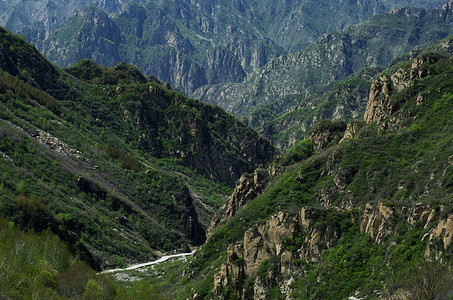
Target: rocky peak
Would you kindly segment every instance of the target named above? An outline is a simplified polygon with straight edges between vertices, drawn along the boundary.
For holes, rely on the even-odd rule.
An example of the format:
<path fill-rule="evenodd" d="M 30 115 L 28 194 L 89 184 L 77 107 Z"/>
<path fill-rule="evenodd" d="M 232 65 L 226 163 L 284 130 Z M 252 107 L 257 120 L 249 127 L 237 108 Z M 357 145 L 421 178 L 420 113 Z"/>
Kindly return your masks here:
<path fill-rule="evenodd" d="M 400 108 L 405 100 L 394 101 L 391 96 L 400 92 L 409 87 L 413 86 L 415 79 L 422 79 L 429 75 L 433 75 L 432 71 L 422 67 L 425 65 L 434 62 L 437 56 L 430 53 L 424 53 L 421 55 L 413 59 L 411 65 L 399 68 L 389 76 L 384 74 L 381 75 L 372 83 L 369 95 L 369 99 L 366 107 L 364 119 L 366 123 L 376 122 L 380 125 L 385 127 L 385 120 Z"/>
<path fill-rule="evenodd" d="M 319 152 L 326 149 L 330 145 L 338 143 L 343 136 L 346 129 L 346 124 L 341 121 L 331 121 L 325 120 L 316 125 L 308 135 L 308 139 L 312 141 L 314 146 L 315 151 Z"/>
<path fill-rule="evenodd" d="M 226 203 L 219 210 L 212 220 L 206 234 L 208 239 L 218 227 L 224 224 L 230 219 L 235 216 L 237 212 L 241 209 L 248 203 L 255 198 L 264 190 L 271 175 L 271 168 L 268 170 L 263 170 L 257 169 L 253 174 L 244 174 L 240 177 L 239 182 L 236 186 L 233 192 Z"/>
<path fill-rule="evenodd" d="M 103 11 L 94 7 L 90 7 L 86 9 L 75 13 L 74 18 L 78 17 L 82 19 L 84 23 L 80 33 L 79 34 L 79 38 L 86 34 L 91 30 L 91 35 L 96 38 L 106 38 L 116 43 L 121 42 L 122 38 L 121 31 L 117 24 L 111 20 L 109 16 Z M 82 42 L 84 40 L 79 40 Z"/>
<path fill-rule="evenodd" d="M 387 117 L 389 116 L 391 107 L 389 107 L 389 95 L 391 88 L 390 78 L 385 75 L 381 75 L 372 83 L 369 96 L 369 100 L 365 112 L 364 120 L 368 123 L 370 123 L 374 121 L 381 122 Z"/>

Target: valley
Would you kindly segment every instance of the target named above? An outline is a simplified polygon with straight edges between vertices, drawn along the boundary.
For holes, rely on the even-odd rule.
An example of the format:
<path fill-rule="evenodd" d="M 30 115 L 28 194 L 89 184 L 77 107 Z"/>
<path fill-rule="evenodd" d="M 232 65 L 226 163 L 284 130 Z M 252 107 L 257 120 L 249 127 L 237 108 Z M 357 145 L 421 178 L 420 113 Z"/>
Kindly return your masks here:
<path fill-rule="evenodd" d="M 7 0 L 0 3 L 0 75 L 0 299 L 351 299 L 448 299 L 453 290 L 452 256 L 453 210 L 453 2 L 408 0 L 300 1 L 281 2 L 244 0 L 138 1 Z"/>

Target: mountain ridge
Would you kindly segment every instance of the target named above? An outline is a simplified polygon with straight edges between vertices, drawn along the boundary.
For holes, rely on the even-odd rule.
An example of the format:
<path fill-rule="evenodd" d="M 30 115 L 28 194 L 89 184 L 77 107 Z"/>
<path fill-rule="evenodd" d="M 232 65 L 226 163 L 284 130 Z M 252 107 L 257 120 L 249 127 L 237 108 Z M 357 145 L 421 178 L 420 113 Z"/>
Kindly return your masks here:
<path fill-rule="evenodd" d="M 1 192 L 0 216 L 8 219 L 21 228 L 40 231 L 48 229 L 67 241 L 96 268 L 119 265 L 158 256 L 160 252 L 181 249 L 202 243 L 205 238 L 204 231 L 213 213 L 242 173 L 269 163 L 277 152 L 267 140 L 220 108 L 187 98 L 152 76 L 144 77 L 136 67 L 123 63 L 111 68 L 102 67 L 92 61 L 83 61 L 66 71 L 52 65 L 33 47 L 18 36 L 0 28 L 0 57 L 6 57 L 0 63 L 1 130 L 0 135 Z"/>
<path fill-rule="evenodd" d="M 195 285 L 195 297 L 219 298 L 258 299 L 295 297 L 299 299 L 341 299 L 353 295 L 365 299 L 401 297 L 409 299 L 435 291 L 447 295 L 453 286 L 451 279 L 444 281 L 442 286 L 421 287 L 417 282 L 435 274 L 450 274 L 448 258 L 452 250 L 450 241 L 452 207 L 451 160 L 451 103 L 452 39 L 448 38 L 433 46 L 427 48 L 409 61 L 405 60 L 395 67 L 384 70 L 371 84 L 365 119 L 340 126 L 325 121 L 311 133 L 309 141 L 282 157 L 291 163 L 272 178 L 264 178 L 254 184 L 241 184 L 237 186 L 239 198 L 231 197 L 226 205 L 234 212 L 227 211 L 221 224 L 215 218 L 210 228 L 208 240 L 197 253 L 194 261 L 190 266 L 196 268 L 191 276 L 204 284 Z M 424 270 L 416 279 L 412 276 L 417 268 Z M 307 151 L 310 147 L 317 150 L 313 156 Z M 260 184 L 266 185 L 257 193 L 253 193 Z M 293 161 L 284 156 L 300 157 Z M 423 263 L 424 259 L 439 262 Z M 235 203 L 243 203 L 239 208 Z"/>

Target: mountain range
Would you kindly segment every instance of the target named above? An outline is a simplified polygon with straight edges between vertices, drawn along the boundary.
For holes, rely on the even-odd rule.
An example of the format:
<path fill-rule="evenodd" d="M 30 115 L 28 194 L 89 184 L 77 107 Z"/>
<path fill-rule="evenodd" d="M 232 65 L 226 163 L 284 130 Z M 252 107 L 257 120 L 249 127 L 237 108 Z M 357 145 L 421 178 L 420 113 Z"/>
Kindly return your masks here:
<path fill-rule="evenodd" d="M 453 59 L 452 2 L 426 1 L 286 1 L 281 3 L 248 1 L 22 1 L 0 1 L 0 20 L 17 33 L 0 28 L 0 240 L 0 299 L 349 299 L 446 299 L 452 290 L 453 176 L 452 140 Z M 102 275 L 96 271 L 152 260 L 170 253 L 195 251 L 192 257 L 133 271 Z M 182 91 L 188 92 L 206 102 L 187 97 Z"/>
<path fill-rule="evenodd" d="M 49 0 L 41 1 L 25 1 L 9 0 L 0 2 L 0 24 L 17 33 L 22 34 L 50 59 L 61 67 L 66 67 L 84 58 L 91 58 L 106 66 L 113 66 L 123 61 L 136 65 L 146 74 L 152 74 L 189 94 L 202 85 L 231 82 L 241 82 L 246 76 L 280 55 L 303 49 L 323 34 L 336 32 L 366 19 L 391 7 L 402 7 L 401 1 L 387 1 L 383 3 L 376 0 L 341 1 L 285 1 L 278 4 L 272 1 L 137 1 L 71 1 L 57 2 Z M 405 5 L 439 6 L 440 1 L 405 1 Z"/>
<path fill-rule="evenodd" d="M 297 140 L 306 135 L 313 125 L 325 118 L 344 119 L 362 117 L 364 112 L 368 90 L 356 93 L 352 91 L 343 102 L 339 100 L 338 82 L 347 79 L 365 68 L 380 68 L 386 66 L 399 56 L 443 38 L 453 33 L 453 29 L 451 5 L 447 5 L 441 10 L 407 8 L 399 9 L 372 17 L 368 21 L 352 26 L 342 32 L 324 35 L 302 51 L 279 57 L 251 74 L 242 83 L 228 83 L 211 86 L 205 86 L 195 91 L 194 96 L 206 102 L 214 103 L 242 118 L 257 129 L 261 128 L 263 134 L 274 142 L 279 148 L 284 149 L 294 145 Z M 333 102 L 328 104 L 323 100 L 334 92 Z M 298 132 L 288 129 L 292 126 L 298 127 Z M 294 125 L 294 115 L 297 115 L 297 124 Z M 364 73 L 374 72 L 368 69 Z"/>
<path fill-rule="evenodd" d="M 441 299 L 453 289 L 452 275 L 448 270 L 451 252 L 452 184 L 452 96 L 451 91 L 453 42 L 451 36 L 411 57 L 401 57 L 397 66 L 387 68 L 373 76 L 363 119 L 348 122 L 324 120 L 316 125 L 305 140 L 300 141 L 270 167 L 242 177 L 229 199 L 215 215 L 207 232 L 208 239 L 187 267 L 190 271 L 187 275 L 195 292 L 192 298 L 249 299 L 345 299 L 351 296 L 361 299 Z"/>

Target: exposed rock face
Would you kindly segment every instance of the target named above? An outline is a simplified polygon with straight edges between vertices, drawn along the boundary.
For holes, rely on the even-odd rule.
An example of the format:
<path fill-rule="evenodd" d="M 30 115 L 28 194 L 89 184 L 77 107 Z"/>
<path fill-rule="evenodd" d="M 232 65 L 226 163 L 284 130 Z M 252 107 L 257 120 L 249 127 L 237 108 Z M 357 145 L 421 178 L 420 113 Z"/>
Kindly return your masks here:
<path fill-rule="evenodd" d="M 377 207 L 367 204 L 360 227 L 361 232 L 367 233 L 374 239 L 377 244 L 383 242 L 385 236 L 391 234 L 392 227 L 390 222 L 393 215 L 394 211 L 392 207 L 386 206 L 381 203 L 378 203 Z"/>
<path fill-rule="evenodd" d="M 389 78 L 385 75 L 381 75 L 371 86 L 370 94 L 364 118 L 367 123 L 370 123 L 374 121 L 381 122 L 385 119 L 391 114 L 393 106 L 389 102 L 389 96 L 391 88 L 391 83 Z"/>
<path fill-rule="evenodd" d="M 227 285 L 233 283 L 229 281 L 239 278 L 243 278 L 245 275 L 244 271 L 244 267 L 239 255 L 243 254 L 243 250 L 239 245 L 234 246 L 229 244 L 227 251 L 227 262 L 224 264 L 222 264 L 220 271 L 214 275 L 214 290 L 216 293 L 220 291 L 221 287 L 227 286 Z"/>
<path fill-rule="evenodd" d="M 304 206 L 298 215 L 291 214 L 287 212 L 281 212 L 271 217 L 268 221 L 263 224 L 258 224 L 256 228 L 250 228 L 245 233 L 242 243 L 235 245 L 229 245 L 227 252 L 227 262 L 222 265 L 220 271 L 215 275 L 214 284 L 214 292 L 219 293 L 224 286 L 231 282 L 237 281 L 242 279 L 246 276 L 253 276 L 257 274 L 258 267 L 265 261 L 273 257 L 277 257 L 282 272 L 287 274 L 291 277 L 294 272 L 284 266 L 296 259 L 300 259 L 310 262 L 317 262 L 323 250 L 330 248 L 335 244 L 340 235 L 338 228 L 331 226 L 320 226 L 316 224 L 322 214 L 322 212 L 312 208 L 305 208 Z M 263 299 L 267 294 L 265 283 L 267 279 L 263 279 L 258 276 L 256 279 L 254 289 L 254 299 Z M 290 242 L 297 234 L 304 236 L 303 244 L 295 251 L 291 251 L 288 247 Z M 292 280 L 282 280 L 280 284 L 284 290 L 289 291 L 289 286 Z M 242 291 L 238 289 L 237 296 L 242 299 L 246 299 Z M 277 274 L 268 274 L 268 277 L 276 278 Z"/>
<path fill-rule="evenodd" d="M 412 206 L 402 206 L 398 207 L 385 205 L 381 202 L 376 205 L 367 204 L 360 226 L 361 232 L 367 233 L 374 239 L 376 243 L 382 243 L 389 235 L 396 234 L 395 229 L 395 220 L 405 219 L 408 224 L 413 225 L 417 223 L 426 229 L 433 227 L 422 238 L 423 241 L 427 241 L 427 245 L 425 255 L 426 259 L 438 259 L 451 243 L 453 239 L 453 213 L 440 220 L 439 218 L 445 208 L 442 205 L 437 207 L 427 204 L 418 203 Z"/>
<path fill-rule="evenodd" d="M 291 253 L 284 251 L 284 247 L 283 243 L 284 239 L 292 239 L 295 231 L 295 227 L 297 219 L 290 217 L 288 213 L 279 212 L 281 213 L 271 217 L 265 224 L 258 225 L 256 229 L 250 229 L 246 231 L 244 235 L 243 246 L 244 250 L 243 255 L 246 273 L 251 275 L 256 273 L 257 270 L 263 261 L 269 258 L 274 254 L 278 256 L 282 256 L 282 260 L 291 260 Z"/>
<path fill-rule="evenodd" d="M 389 77 L 386 75 L 381 75 L 372 83 L 364 118 L 367 124 L 374 122 L 384 127 L 388 125 L 384 121 L 388 118 L 404 104 L 405 99 L 399 99 L 398 101 L 391 98 L 392 94 L 399 93 L 404 89 L 413 85 L 415 79 L 422 79 L 429 75 L 433 75 L 432 71 L 422 68 L 425 64 L 433 62 L 434 58 L 428 54 L 427 55 L 413 59 L 410 69 L 401 67 L 397 70 Z M 394 124 L 398 124 L 402 119 L 392 119 L 390 123 Z M 424 101 L 420 94 L 419 102 Z"/>
<path fill-rule="evenodd" d="M 326 34 L 305 49 L 288 55 L 283 55 L 272 60 L 266 65 L 252 73 L 241 83 L 230 83 L 219 85 L 202 87 L 193 94 L 203 101 L 217 104 L 236 115 L 245 116 L 258 106 L 269 106 L 293 94 L 310 95 L 313 85 L 324 85 L 344 79 L 349 75 L 362 69 L 366 66 L 386 65 L 397 56 L 410 51 L 417 45 L 421 45 L 427 43 L 424 37 L 433 36 L 429 34 L 421 34 L 415 38 L 412 33 L 414 29 L 411 24 L 416 21 L 422 31 L 429 31 L 435 26 L 447 28 L 445 34 L 437 38 L 444 38 L 453 32 L 450 22 L 441 17 L 441 10 L 417 9 L 413 8 L 394 11 L 388 14 L 384 14 L 358 25 L 352 26 L 341 33 L 333 34 Z M 380 26 L 384 23 L 394 24 L 396 15 L 403 25 L 389 30 L 387 26 Z"/>
<path fill-rule="evenodd" d="M 220 209 L 214 217 L 206 233 L 208 239 L 218 227 L 224 224 L 235 215 L 237 211 L 241 209 L 248 203 L 259 195 L 264 189 L 270 176 L 271 176 L 270 171 L 257 169 L 253 174 L 243 174 L 239 180 L 239 182 L 228 200 Z"/>
<path fill-rule="evenodd" d="M 415 222 L 419 222 L 424 228 L 428 228 L 428 226 L 433 223 L 431 222 L 436 222 L 438 217 L 441 210 L 443 210 L 443 206 L 442 206 L 438 209 L 433 208 L 431 205 L 426 205 L 421 203 L 417 203 L 412 207 L 411 212 L 407 220 L 408 223 L 413 225 Z"/>
<path fill-rule="evenodd" d="M 317 226 L 316 223 L 322 216 L 322 211 L 312 208 L 302 208 L 300 212 L 300 223 L 302 227 L 302 232 L 307 233 L 308 235 L 305 240 L 306 246 L 297 251 L 299 253 L 299 258 L 307 261 L 318 262 L 323 250 L 328 249 L 334 245 L 339 238 L 341 234 L 338 228 L 334 227 L 335 224 L 331 224 L 326 226 Z"/>
<path fill-rule="evenodd" d="M 451 244 L 453 237 L 453 214 L 449 214 L 447 217 L 438 221 L 437 226 L 435 226 L 422 238 L 428 242 L 428 246 L 425 252 L 425 258 L 433 260 L 438 259 L 441 255 Z M 432 216 L 429 214 L 428 218 Z"/>
<path fill-rule="evenodd" d="M 227 2 L 216 0 L 205 1 L 195 0 L 172 1 L 94 0 L 77 1 L 67 0 L 64 4 L 50 0 L 0 1 L 0 23 L 16 32 L 25 33 L 28 39 L 34 42 L 61 66 L 75 63 L 79 59 L 77 55 L 80 49 L 92 49 L 91 55 L 86 58 L 106 58 L 119 60 L 112 61 L 107 65 L 112 66 L 123 60 L 138 65 L 145 73 L 156 75 L 189 93 L 202 85 L 229 82 L 240 82 L 249 73 L 264 65 L 271 59 L 286 52 L 293 52 L 304 48 L 321 34 L 340 30 L 346 26 L 362 21 L 379 12 L 384 11 L 384 7 L 376 0 L 357 0 L 353 1 L 320 3 L 315 0 L 275 2 L 267 0 L 258 3 L 238 1 Z M 107 40 L 114 47 L 123 49 L 119 58 L 112 56 L 112 49 L 102 42 L 89 39 L 77 40 L 78 33 L 69 19 L 77 12 L 89 6 L 106 11 L 121 28 L 126 39 L 119 43 L 112 40 Z M 330 21 L 327 23 L 316 15 L 327 15 Z M 77 41 L 64 50 L 62 45 L 68 45 L 71 39 Z M 51 53 L 56 48 L 60 51 Z"/>
<path fill-rule="evenodd" d="M 312 141 L 314 146 L 314 149 L 319 152 L 326 149 L 330 145 L 337 144 L 343 135 L 346 129 L 346 124 L 343 122 L 336 122 L 324 121 L 315 126 L 308 136 L 308 139 Z"/>
<path fill-rule="evenodd" d="M 359 136 L 360 129 L 363 125 L 363 122 L 361 121 L 354 121 L 348 123 L 342 139 L 341 139 L 339 143 L 341 143 L 347 140 L 352 139 L 357 139 Z"/>
<path fill-rule="evenodd" d="M 41 39 L 34 42 L 41 51 L 46 53 L 50 60 L 54 60 L 59 57 L 64 63 L 59 65 L 68 65 L 69 62 L 73 63 L 85 58 L 91 58 L 103 65 L 111 66 L 120 62 L 119 45 L 125 40 L 118 25 L 102 10 L 92 7 L 76 13 L 69 21 L 67 32 L 63 29 L 57 32 L 53 40 L 46 43 Z M 70 31 L 73 35 L 69 37 Z"/>

